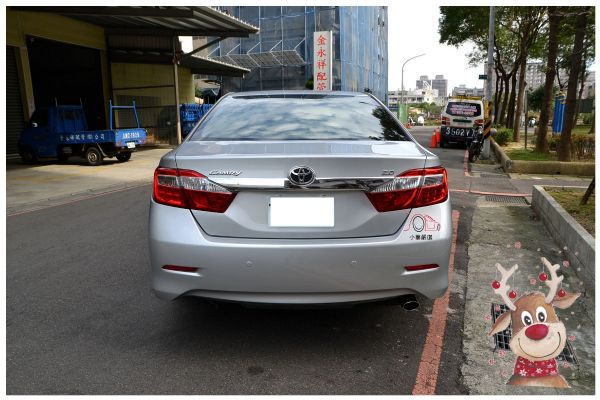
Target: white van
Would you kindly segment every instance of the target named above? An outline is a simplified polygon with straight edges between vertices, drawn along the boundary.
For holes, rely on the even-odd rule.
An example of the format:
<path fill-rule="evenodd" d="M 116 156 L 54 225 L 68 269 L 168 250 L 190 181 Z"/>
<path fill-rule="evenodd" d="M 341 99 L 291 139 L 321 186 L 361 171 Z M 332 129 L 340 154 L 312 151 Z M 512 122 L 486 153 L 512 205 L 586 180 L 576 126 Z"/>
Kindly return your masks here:
<path fill-rule="evenodd" d="M 441 132 L 440 143 L 440 147 L 444 147 L 448 142 L 456 142 L 463 143 L 467 146 L 473 138 L 478 128 L 483 126 L 484 122 L 484 107 L 481 98 L 463 96 L 449 97 L 449 99 L 444 108 L 442 113 L 440 134 Z"/>

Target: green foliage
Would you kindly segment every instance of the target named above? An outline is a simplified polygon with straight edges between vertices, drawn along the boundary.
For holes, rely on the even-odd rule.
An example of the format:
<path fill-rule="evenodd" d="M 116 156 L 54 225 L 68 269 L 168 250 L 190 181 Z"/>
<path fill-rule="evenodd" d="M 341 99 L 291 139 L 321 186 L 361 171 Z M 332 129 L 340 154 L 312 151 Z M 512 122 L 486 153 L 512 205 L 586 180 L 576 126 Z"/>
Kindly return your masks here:
<path fill-rule="evenodd" d="M 311 74 L 311 76 L 307 81 L 305 85 L 306 89 L 312 90 L 314 87 L 314 78 Z"/>
<path fill-rule="evenodd" d="M 595 158 L 595 135 L 581 134 L 575 134 L 572 136 L 572 140 L 576 155 L 578 159 L 587 158 Z"/>
<path fill-rule="evenodd" d="M 552 135 L 548 140 L 549 149 L 552 151 L 556 151 L 558 146 L 560 142 L 560 138 L 561 138 L 560 134 L 558 135 Z"/>
<path fill-rule="evenodd" d="M 571 138 L 575 154 L 578 159 L 585 159 L 589 158 L 593 159 L 595 156 L 595 135 L 586 134 L 574 133 Z M 556 151 L 560 143 L 561 135 L 553 135 L 548 141 L 549 147 L 551 151 Z"/>
<path fill-rule="evenodd" d="M 580 115 L 582 118 L 584 126 L 585 125 L 591 125 L 592 123 L 594 118 L 594 114 L 592 113 L 581 113 Z"/>
<path fill-rule="evenodd" d="M 497 129 L 497 131 L 493 138 L 500 146 L 506 145 L 511 139 L 512 141 L 513 134 L 513 130 L 508 128 L 499 128 L 501 129 Z"/>
<path fill-rule="evenodd" d="M 449 45 L 458 47 L 462 44 L 468 41 L 472 41 L 479 45 L 486 45 L 489 15 L 489 6 L 467 6 L 463 7 L 451 6 L 440 6 L 440 18 L 438 27 L 438 31 L 440 35 L 440 43 L 444 43 Z"/>
<path fill-rule="evenodd" d="M 543 84 L 533 91 L 528 93 L 528 106 L 530 110 L 537 111 L 541 111 L 541 109 L 544 104 L 544 86 Z M 558 87 L 554 86 L 553 89 L 553 94 L 556 94 Z M 553 95 L 551 99 L 551 107 L 553 107 L 554 97 Z"/>
<path fill-rule="evenodd" d="M 531 149 L 517 148 L 519 149 L 511 148 L 506 150 L 507 156 L 512 160 L 535 161 L 552 161 L 555 159 L 552 155 L 544 153 L 539 153 L 530 148 Z"/>

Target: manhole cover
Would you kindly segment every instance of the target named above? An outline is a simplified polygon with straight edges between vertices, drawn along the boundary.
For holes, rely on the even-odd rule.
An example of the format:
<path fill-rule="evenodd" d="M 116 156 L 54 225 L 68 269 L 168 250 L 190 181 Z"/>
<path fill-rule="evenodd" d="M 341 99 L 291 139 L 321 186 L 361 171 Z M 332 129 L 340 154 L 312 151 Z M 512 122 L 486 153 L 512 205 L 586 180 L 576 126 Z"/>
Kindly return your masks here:
<path fill-rule="evenodd" d="M 495 348 L 510 351 L 509 343 L 512 335 L 512 330 L 510 325 L 507 329 L 494 335 Z M 567 341 L 562 353 L 557 356 L 555 360 L 562 361 L 566 361 L 574 364 L 579 365 L 578 361 L 574 353 L 571 345 L 569 341 Z M 508 310 L 507 305 L 492 303 L 491 310 L 492 320 L 494 324 L 496 320 L 502 313 Z"/>
<path fill-rule="evenodd" d="M 495 202 L 509 204 L 515 204 L 526 205 L 528 204 L 524 197 L 518 196 L 512 196 L 490 195 L 486 195 L 485 200 L 489 202 Z"/>

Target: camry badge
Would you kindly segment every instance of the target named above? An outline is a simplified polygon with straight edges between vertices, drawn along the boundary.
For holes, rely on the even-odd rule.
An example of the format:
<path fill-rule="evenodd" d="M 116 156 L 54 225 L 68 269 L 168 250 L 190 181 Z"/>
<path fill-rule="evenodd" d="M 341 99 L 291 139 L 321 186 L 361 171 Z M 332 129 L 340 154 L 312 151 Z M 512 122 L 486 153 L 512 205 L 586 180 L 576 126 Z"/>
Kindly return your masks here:
<path fill-rule="evenodd" d="M 307 186 L 314 182 L 316 178 L 316 174 L 315 174 L 314 170 L 309 167 L 305 166 L 298 166 L 291 169 L 289 173 L 289 179 L 292 184 L 299 186 Z"/>
<path fill-rule="evenodd" d="M 237 176 L 241 174 L 242 172 L 243 171 L 227 170 L 211 170 L 209 174 L 210 175 L 216 175 L 233 176 Z"/>

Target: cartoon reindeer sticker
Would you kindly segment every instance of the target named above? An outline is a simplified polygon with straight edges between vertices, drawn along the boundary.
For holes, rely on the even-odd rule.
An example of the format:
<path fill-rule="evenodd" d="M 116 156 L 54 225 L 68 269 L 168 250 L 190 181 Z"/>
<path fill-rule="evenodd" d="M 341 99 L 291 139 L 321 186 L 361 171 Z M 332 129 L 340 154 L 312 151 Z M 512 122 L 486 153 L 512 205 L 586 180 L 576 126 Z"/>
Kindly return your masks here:
<path fill-rule="evenodd" d="M 539 386 L 561 388 L 566 388 L 570 387 L 565 379 L 559 374 L 555 358 L 562 352 L 567 339 L 565 326 L 558 318 L 553 307 L 564 309 L 570 307 L 580 295 L 565 292 L 562 288 L 558 289 L 563 276 L 557 276 L 556 272 L 559 268 L 558 264 L 552 265 L 546 258 L 542 257 L 542 262 L 549 271 L 551 279 L 543 272 L 538 277 L 548 286 L 549 291 L 546 296 L 538 292 L 524 295 L 515 301 L 516 294 L 507 283 L 508 279 L 519 267 L 515 265 L 507 271 L 498 263 L 496 267 L 502 276 L 500 281 L 493 281 L 492 286 L 510 310 L 500 315 L 489 332 L 490 336 L 506 329 L 512 324 L 512 337 L 509 344 L 512 351 L 518 356 L 515 365 L 512 377 L 508 380 L 507 384 L 522 386 Z"/>

